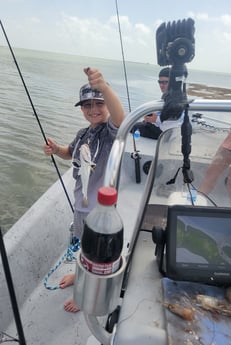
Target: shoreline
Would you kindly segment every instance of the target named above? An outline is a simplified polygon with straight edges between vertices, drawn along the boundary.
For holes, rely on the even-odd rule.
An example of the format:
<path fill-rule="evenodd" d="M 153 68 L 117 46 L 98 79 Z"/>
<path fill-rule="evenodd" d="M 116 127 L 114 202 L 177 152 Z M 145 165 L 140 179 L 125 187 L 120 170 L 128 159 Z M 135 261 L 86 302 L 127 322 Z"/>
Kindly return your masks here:
<path fill-rule="evenodd" d="M 215 87 L 204 85 L 206 84 L 189 83 L 187 86 L 187 94 L 190 96 L 194 96 L 206 99 L 231 100 L 231 89 L 220 87 Z"/>

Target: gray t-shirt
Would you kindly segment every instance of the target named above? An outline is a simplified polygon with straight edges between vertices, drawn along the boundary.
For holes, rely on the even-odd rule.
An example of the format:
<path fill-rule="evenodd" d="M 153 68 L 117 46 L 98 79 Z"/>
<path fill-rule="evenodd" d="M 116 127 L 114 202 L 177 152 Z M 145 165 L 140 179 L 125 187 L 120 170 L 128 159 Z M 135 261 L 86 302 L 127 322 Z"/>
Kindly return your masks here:
<path fill-rule="evenodd" d="M 89 145 L 91 153 L 91 159 L 96 165 L 93 171 L 91 171 L 88 187 L 88 207 L 83 207 L 82 202 L 83 198 L 82 193 L 82 189 L 81 176 L 78 175 L 79 167 L 73 167 L 73 176 L 76 181 L 74 192 L 75 202 L 74 206 L 75 210 L 83 212 L 88 212 L 92 210 L 95 206 L 97 202 L 97 197 L 98 189 L 103 185 L 105 169 L 112 145 L 116 136 L 118 128 L 113 125 L 109 119 L 107 123 L 103 123 L 99 125 L 95 128 L 90 128 L 92 127 L 82 129 L 78 132 L 75 139 L 71 142 L 69 146 L 69 150 L 75 162 L 80 162 L 80 153 L 79 149 L 81 145 L 86 143 Z"/>

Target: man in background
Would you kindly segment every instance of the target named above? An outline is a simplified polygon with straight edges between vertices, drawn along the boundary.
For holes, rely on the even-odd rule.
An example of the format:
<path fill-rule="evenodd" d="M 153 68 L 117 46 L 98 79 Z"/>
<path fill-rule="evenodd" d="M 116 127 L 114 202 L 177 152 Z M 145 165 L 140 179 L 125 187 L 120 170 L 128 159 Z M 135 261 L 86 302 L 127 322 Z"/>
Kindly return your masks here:
<path fill-rule="evenodd" d="M 139 122 L 134 125 L 131 131 L 133 134 L 138 128 L 141 136 L 153 139 L 158 139 L 158 138 L 162 132 L 161 128 L 159 127 L 160 123 L 160 118 L 159 120 L 160 112 L 156 113 L 155 113 L 145 116 L 142 122 Z M 161 69 L 159 73 L 159 76 L 158 81 L 162 94 L 162 98 L 168 87 L 170 68 L 168 67 L 164 67 L 166 68 Z"/>

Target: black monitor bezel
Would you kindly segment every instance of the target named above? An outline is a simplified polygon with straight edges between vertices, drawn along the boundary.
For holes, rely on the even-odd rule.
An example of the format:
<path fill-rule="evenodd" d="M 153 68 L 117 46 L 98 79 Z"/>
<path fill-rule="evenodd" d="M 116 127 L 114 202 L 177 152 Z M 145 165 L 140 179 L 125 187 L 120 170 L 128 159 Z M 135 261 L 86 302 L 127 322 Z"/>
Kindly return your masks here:
<path fill-rule="evenodd" d="M 229 208 L 196 206 L 180 205 L 174 205 L 168 207 L 168 214 L 165 238 L 166 240 L 166 276 L 172 279 L 199 282 L 214 285 L 224 286 L 231 285 L 231 265 L 222 269 L 213 264 L 213 265 L 208 264 L 207 266 L 198 264 L 190 263 L 185 264 L 176 262 L 177 236 L 177 217 L 180 216 L 226 218 L 230 218 L 230 225 L 231 223 L 231 209 Z"/>

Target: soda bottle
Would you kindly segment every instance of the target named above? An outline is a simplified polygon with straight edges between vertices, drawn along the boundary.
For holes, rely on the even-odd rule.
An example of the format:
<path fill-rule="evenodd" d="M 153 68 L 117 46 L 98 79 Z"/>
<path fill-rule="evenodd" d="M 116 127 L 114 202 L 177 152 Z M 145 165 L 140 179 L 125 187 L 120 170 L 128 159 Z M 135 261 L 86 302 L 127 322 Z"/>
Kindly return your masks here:
<path fill-rule="evenodd" d="M 120 268 L 121 260 L 121 253 L 123 246 L 123 224 L 120 216 L 115 206 L 117 199 L 117 192 L 115 188 L 109 187 L 101 187 L 98 191 L 98 202 L 95 208 L 90 212 L 86 218 L 81 243 L 81 263 L 87 270 L 95 274 L 104 275 L 108 275 L 114 273 Z"/>

